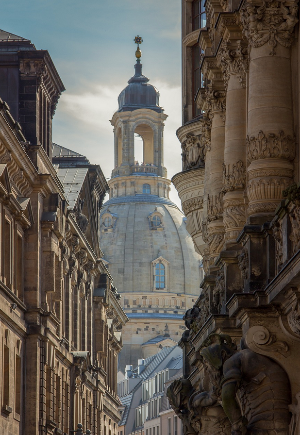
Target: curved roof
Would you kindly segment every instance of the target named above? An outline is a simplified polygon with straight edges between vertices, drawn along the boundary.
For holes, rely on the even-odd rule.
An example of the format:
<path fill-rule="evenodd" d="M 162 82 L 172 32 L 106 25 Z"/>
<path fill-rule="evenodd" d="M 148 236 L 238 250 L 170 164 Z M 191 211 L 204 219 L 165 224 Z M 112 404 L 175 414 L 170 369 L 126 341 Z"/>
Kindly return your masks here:
<path fill-rule="evenodd" d="M 142 65 L 138 59 L 135 65 L 135 74 L 128 82 L 128 86 L 120 93 L 118 98 L 119 108 L 118 112 L 127 111 L 131 111 L 142 108 L 147 108 L 153 110 L 157 112 L 163 112 L 163 109 L 159 105 L 159 93 L 156 88 L 152 85 L 148 83 L 149 79 L 142 74 Z"/>
<path fill-rule="evenodd" d="M 167 287 L 164 291 L 175 294 L 199 295 L 200 289 L 200 278 L 199 269 L 201 257 L 195 251 L 192 239 L 186 229 L 186 220 L 182 212 L 168 199 L 151 195 L 138 195 L 113 198 L 105 203 L 100 213 L 100 244 L 110 271 L 114 277 L 114 281 L 120 293 L 155 293 L 155 297 L 160 297 L 160 291 L 155 291 L 153 279 L 153 261 L 161 258 L 166 261 Z M 151 317 L 154 316 L 158 319 L 174 319 L 182 320 L 182 316 L 173 311 L 172 315 L 168 313 L 151 313 Z M 151 224 L 151 217 L 153 213 L 159 213 L 162 223 L 158 229 L 154 228 Z M 112 226 L 107 231 L 102 216 L 106 217 L 108 212 L 112 215 Z M 127 313 L 131 319 L 141 319 L 146 316 L 141 313 Z"/>

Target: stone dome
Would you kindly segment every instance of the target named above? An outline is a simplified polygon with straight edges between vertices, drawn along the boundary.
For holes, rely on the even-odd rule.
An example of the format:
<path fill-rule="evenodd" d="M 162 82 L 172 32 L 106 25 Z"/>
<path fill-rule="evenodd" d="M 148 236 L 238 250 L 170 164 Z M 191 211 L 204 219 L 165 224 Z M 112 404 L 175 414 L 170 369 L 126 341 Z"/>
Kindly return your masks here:
<path fill-rule="evenodd" d="M 128 81 L 128 85 L 119 95 L 118 99 L 119 109 L 118 111 L 131 111 L 142 108 L 147 108 L 153 110 L 157 112 L 163 112 L 163 109 L 159 105 L 159 93 L 156 88 L 152 85 L 148 83 L 149 79 L 142 74 L 142 65 L 138 59 L 135 65 L 135 75 Z"/>
<path fill-rule="evenodd" d="M 153 293 L 153 297 L 158 297 L 162 293 L 171 293 L 181 295 L 194 295 L 198 297 L 200 293 L 200 270 L 200 257 L 195 251 L 192 239 L 186 229 L 186 220 L 182 212 L 167 198 L 159 197 L 155 195 L 146 195 L 140 194 L 136 195 L 112 198 L 103 205 L 100 217 L 101 239 L 101 248 L 104 254 L 104 258 L 108 263 L 108 267 L 114 278 L 114 282 L 120 293 Z M 164 287 L 159 285 L 155 282 L 155 266 L 159 263 L 165 266 L 165 280 Z M 174 309 L 169 312 L 174 313 Z"/>

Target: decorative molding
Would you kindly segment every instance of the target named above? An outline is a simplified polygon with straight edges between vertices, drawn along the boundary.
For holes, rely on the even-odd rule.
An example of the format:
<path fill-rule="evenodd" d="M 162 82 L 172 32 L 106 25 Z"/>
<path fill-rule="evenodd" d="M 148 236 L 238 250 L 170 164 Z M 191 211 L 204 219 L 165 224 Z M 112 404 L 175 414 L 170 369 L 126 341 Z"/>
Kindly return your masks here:
<path fill-rule="evenodd" d="M 187 200 L 182 203 L 182 208 L 184 212 L 185 215 L 187 215 L 190 213 L 195 211 L 196 210 L 203 209 L 203 197 L 195 197 Z"/>
<path fill-rule="evenodd" d="M 289 237 L 292 242 L 293 248 L 293 256 L 300 248 L 300 206 L 295 206 L 291 211 L 289 214 L 291 225 L 291 232 L 290 237 Z"/>
<path fill-rule="evenodd" d="M 249 215 L 257 213 L 274 213 L 279 203 L 278 199 L 276 202 L 263 202 L 253 203 L 248 205 L 247 214 Z"/>
<path fill-rule="evenodd" d="M 282 222 L 280 221 L 276 221 L 272 229 L 273 235 L 275 242 L 275 254 L 276 258 L 277 272 L 279 272 L 281 267 L 283 263 L 283 241 L 282 226 Z"/>
<path fill-rule="evenodd" d="M 289 347 L 286 342 L 277 340 L 276 334 L 271 334 L 268 329 L 261 325 L 256 325 L 258 326 L 253 326 L 247 331 L 246 336 L 246 342 L 250 349 L 255 350 L 259 350 L 263 352 L 272 352 L 279 353 L 285 357 L 287 357 L 289 353 Z"/>
<path fill-rule="evenodd" d="M 298 6 L 297 2 L 281 2 L 272 0 L 270 1 L 264 1 L 258 5 L 254 5 L 251 1 L 247 0 L 244 4 L 241 10 L 240 16 L 243 27 L 243 32 L 248 40 L 250 45 L 254 48 L 261 47 L 267 43 L 270 46 L 271 50 L 269 54 L 273 56 L 277 53 L 275 50 L 278 43 L 286 48 L 291 46 L 293 39 L 293 31 L 295 26 L 298 22 Z"/>
<path fill-rule="evenodd" d="M 283 197 L 283 192 L 291 183 L 291 179 L 283 178 L 260 178 L 249 181 L 247 191 L 249 201 L 268 201 L 272 200 L 277 201 L 281 200 Z"/>
<path fill-rule="evenodd" d="M 238 190 L 242 190 L 245 188 L 246 180 L 246 169 L 243 162 L 240 160 L 232 165 L 232 170 L 230 170 L 230 164 L 226 165 L 223 162 L 223 187 L 222 192 L 225 193 L 229 191 Z"/>
<path fill-rule="evenodd" d="M 296 335 L 300 336 L 300 307 L 298 301 L 293 307 L 289 314 L 287 316 L 287 320 L 290 328 Z"/>
<path fill-rule="evenodd" d="M 277 134 L 273 133 L 269 133 L 266 135 L 263 131 L 259 131 L 257 137 L 253 136 L 247 136 L 246 140 L 247 152 L 247 158 L 249 163 L 254 160 L 270 158 L 285 159 L 291 161 L 293 161 L 295 157 L 295 137 L 285 134 L 282 130 Z"/>
<path fill-rule="evenodd" d="M 246 217 L 245 206 L 246 205 L 242 204 L 238 206 L 230 206 L 226 208 L 224 208 L 223 218 L 224 226 L 226 231 L 229 230 L 235 229 L 237 228 L 242 229 L 246 222 Z"/>
<path fill-rule="evenodd" d="M 221 309 L 226 306 L 225 305 L 225 279 L 224 268 L 220 269 L 216 278 L 216 283 L 213 292 L 211 307 L 213 313 L 221 314 L 223 310 Z"/>

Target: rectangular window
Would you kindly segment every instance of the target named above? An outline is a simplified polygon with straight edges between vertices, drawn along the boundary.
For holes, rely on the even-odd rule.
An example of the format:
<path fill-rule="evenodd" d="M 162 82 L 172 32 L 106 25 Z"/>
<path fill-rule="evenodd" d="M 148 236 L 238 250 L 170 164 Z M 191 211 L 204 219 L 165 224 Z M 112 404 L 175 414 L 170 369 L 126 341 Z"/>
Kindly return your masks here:
<path fill-rule="evenodd" d="M 16 355 L 15 368 L 15 412 L 20 415 L 21 411 L 21 379 L 22 381 L 21 372 L 21 357 L 18 355 Z"/>
<path fill-rule="evenodd" d="M 3 371 L 4 369 L 3 376 L 3 406 L 9 406 L 9 393 L 10 389 L 9 370 L 9 349 L 5 344 L 4 346 L 3 365 Z"/>
<path fill-rule="evenodd" d="M 174 416 L 174 435 L 178 435 L 177 422 L 177 416 Z"/>
<path fill-rule="evenodd" d="M 171 435 L 171 418 L 168 418 L 168 435 Z"/>
<path fill-rule="evenodd" d="M 155 435 L 155 427 L 153 427 L 153 435 Z"/>
<path fill-rule="evenodd" d="M 4 228 L 4 275 L 6 287 L 11 285 L 11 225 L 9 221 L 5 219 Z"/>
<path fill-rule="evenodd" d="M 16 293 L 18 297 L 22 300 L 23 300 L 23 242 L 22 237 L 18 234 L 17 233 L 16 248 L 16 255 L 15 260 L 16 272 L 15 270 L 16 281 L 15 286 L 16 284 Z"/>
<path fill-rule="evenodd" d="M 200 29 L 206 26 L 206 15 L 204 6 L 205 0 L 195 0 L 193 1 L 192 10 L 192 27 L 193 31 L 199 29 Z"/>
<path fill-rule="evenodd" d="M 148 429 L 146 429 L 146 435 L 148 435 Z"/>
<path fill-rule="evenodd" d="M 157 426 L 156 435 L 160 435 L 159 432 L 159 426 Z"/>

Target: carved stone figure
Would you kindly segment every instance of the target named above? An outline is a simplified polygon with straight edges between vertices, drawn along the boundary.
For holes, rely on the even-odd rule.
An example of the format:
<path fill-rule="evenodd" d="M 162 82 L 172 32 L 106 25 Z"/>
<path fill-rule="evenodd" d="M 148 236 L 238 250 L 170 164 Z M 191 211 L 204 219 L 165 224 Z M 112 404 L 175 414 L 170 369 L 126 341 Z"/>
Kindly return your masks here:
<path fill-rule="evenodd" d="M 287 434 L 290 421 L 289 404 L 291 400 L 289 380 L 286 373 L 277 363 L 266 357 L 258 354 L 249 349 L 242 343 L 242 350 L 237 351 L 229 336 L 217 334 L 211 334 L 207 341 L 208 346 L 201 349 L 200 354 L 203 359 L 203 363 L 214 385 L 214 395 L 222 397 L 222 406 L 232 425 L 232 434 L 237 435 L 247 432 L 247 434 L 271 434 L 278 433 Z"/>
<path fill-rule="evenodd" d="M 75 214 L 77 222 L 78 225 L 82 232 L 85 233 L 87 229 L 89 222 L 88 218 L 82 213 L 83 206 L 84 204 L 84 200 L 83 200 L 79 198 L 79 199 L 76 206 Z"/>
<path fill-rule="evenodd" d="M 202 145 L 198 136 L 188 132 L 186 141 L 182 143 L 182 154 L 183 170 L 195 169 L 199 167 L 204 165 L 205 155 L 206 151 L 205 146 Z"/>

